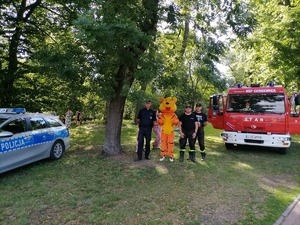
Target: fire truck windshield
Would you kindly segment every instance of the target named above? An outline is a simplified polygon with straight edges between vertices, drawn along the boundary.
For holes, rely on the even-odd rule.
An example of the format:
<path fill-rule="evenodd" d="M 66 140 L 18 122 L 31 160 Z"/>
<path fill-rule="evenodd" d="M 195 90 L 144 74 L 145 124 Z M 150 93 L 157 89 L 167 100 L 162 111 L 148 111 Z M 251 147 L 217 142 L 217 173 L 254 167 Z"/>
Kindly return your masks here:
<path fill-rule="evenodd" d="M 229 94 L 227 98 L 227 112 L 233 112 L 256 113 L 266 113 L 281 114 L 285 113 L 285 102 L 284 94 L 279 93 L 267 94 L 269 93 L 264 94 L 258 93 L 260 94 Z"/>

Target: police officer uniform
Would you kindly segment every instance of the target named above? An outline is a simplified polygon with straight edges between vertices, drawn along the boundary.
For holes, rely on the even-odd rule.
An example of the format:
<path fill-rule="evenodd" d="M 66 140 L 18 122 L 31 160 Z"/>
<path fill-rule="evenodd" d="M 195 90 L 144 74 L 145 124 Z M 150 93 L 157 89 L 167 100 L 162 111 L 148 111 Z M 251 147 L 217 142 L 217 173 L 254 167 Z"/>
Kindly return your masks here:
<path fill-rule="evenodd" d="M 139 111 L 137 118 L 139 122 L 138 142 L 137 156 L 137 160 L 142 160 L 142 156 L 144 145 L 144 138 L 146 142 L 145 145 L 145 159 L 150 159 L 149 154 L 150 156 L 150 147 L 151 137 L 153 125 L 156 120 L 156 115 L 155 111 L 149 108 L 145 107 Z M 146 104 L 151 104 L 151 100 L 147 100 L 149 101 L 146 101 Z"/>

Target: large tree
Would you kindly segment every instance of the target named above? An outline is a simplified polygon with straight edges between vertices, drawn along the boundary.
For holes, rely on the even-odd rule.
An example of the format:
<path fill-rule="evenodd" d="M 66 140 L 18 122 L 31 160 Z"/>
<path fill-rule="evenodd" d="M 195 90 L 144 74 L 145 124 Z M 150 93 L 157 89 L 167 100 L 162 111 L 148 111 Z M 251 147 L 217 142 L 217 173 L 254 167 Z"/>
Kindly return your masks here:
<path fill-rule="evenodd" d="M 120 140 L 123 115 L 125 102 L 134 82 L 140 85 L 140 90 L 144 92 L 148 89 L 147 85 L 154 84 L 165 94 L 172 94 L 172 89 L 182 93 L 182 101 L 186 100 L 188 91 L 194 92 L 193 96 L 198 100 L 202 99 L 199 84 L 203 83 L 212 87 L 217 84 L 220 89 L 224 88 L 224 81 L 220 82 L 219 75 L 215 65 L 223 51 L 223 45 L 217 38 L 223 31 L 217 32 L 218 28 L 225 30 L 229 27 L 233 28 L 236 33 L 244 35 L 252 26 L 242 26 L 247 17 L 239 17 L 244 11 L 238 11 L 242 4 L 236 4 L 234 0 L 225 2 L 213 1 L 180 0 L 175 1 L 143 0 L 105 1 L 100 0 L 92 2 L 91 9 L 85 12 L 75 24 L 79 38 L 90 56 L 89 60 L 93 65 L 93 80 L 99 84 L 101 97 L 107 99 L 107 116 L 106 137 L 103 151 L 109 154 L 119 154 L 122 150 Z M 144 72 L 145 64 L 149 58 L 157 59 L 159 55 L 163 55 L 164 69 L 156 74 Z M 161 22 L 158 32 L 157 25 L 160 19 L 167 22 Z"/>
<path fill-rule="evenodd" d="M 0 24 L 1 28 L 0 35 L 0 70 L 0 103 L 2 107 L 20 106 L 24 102 L 32 102 L 36 103 L 30 110 L 40 110 L 48 103 L 51 96 L 47 95 L 49 90 L 56 87 L 56 85 L 50 87 L 48 82 L 44 82 L 38 83 L 40 74 L 39 67 L 45 63 L 43 61 L 33 63 L 32 58 L 46 46 L 53 49 L 53 45 L 60 44 L 65 41 L 69 42 L 69 40 L 63 40 L 63 36 L 67 36 L 72 27 L 72 21 L 77 18 L 77 13 L 85 7 L 88 0 L 81 1 L 77 0 L 55 1 L 51 0 L 23 0 L 19 1 L 11 0 L 1 1 L 0 10 Z M 69 56 L 61 61 L 57 57 L 56 64 L 64 62 L 69 68 L 72 63 Z M 78 72 L 73 69 L 74 73 L 68 75 L 70 81 Z M 47 77 L 51 72 L 48 67 L 49 74 L 45 73 L 41 75 L 47 80 Z M 64 52 L 66 52 L 66 46 L 70 46 L 70 43 L 63 43 L 65 46 Z M 38 108 L 40 101 L 44 103 Z M 72 50 L 79 45 L 73 45 Z M 28 104 L 29 109 L 33 104 Z M 49 57 L 45 53 L 44 58 Z M 52 77 L 54 80 L 58 77 Z M 38 85 L 39 88 L 33 87 Z"/>
<path fill-rule="evenodd" d="M 10 106 L 13 102 L 15 92 L 14 83 L 17 78 L 24 74 L 27 66 L 24 64 L 20 67 L 22 57 L 26 57 L 27 52 L 29 52 L 30 43 L 29 41 L 31 33 L 24 31 L 29 28 L 28 23 L 33 22 L 31 18 L 36 10 L 41 4 L 42 0 L 30 1 L 22 0 L 20 4 L 19 4 L 14 1 L 8 1 L 3 4 L 1 4 L 0 8 L 1 12 L 0 23 L 3 28 L 1 35 L 3 53 L 1 55 L 1 59 L 2 63 L 1 68 L 1 75 L 0 79 L 1 85 L 0 91 L 1 99 L 1 105 L 6 106 Z"/>
<path fill-rule="evenodd" d="M 78 21 L 76 25 L 79 32 L 78 36 L 91 55 L 91 59 L 95 66 L 94 80 L 101 85 L 103 97 L 106 97 L 108 103 L 107 110 L 107 114 L 106 135 L 104 147 L 104 152 L 110 154 L 119 154 L 122 150 L 120 140 L 122 123 L 125 101 L 129 90 L 135 79 L 135 74 L 136 70 L 141 63 L 143 56 L 149 49 L 155 39 L 157 22 L 158 22 L 159 0 L 130 0 L 116 1 L 111 0 L 107 1 L 95 1 L 90 10 L 83 15 Z"/>

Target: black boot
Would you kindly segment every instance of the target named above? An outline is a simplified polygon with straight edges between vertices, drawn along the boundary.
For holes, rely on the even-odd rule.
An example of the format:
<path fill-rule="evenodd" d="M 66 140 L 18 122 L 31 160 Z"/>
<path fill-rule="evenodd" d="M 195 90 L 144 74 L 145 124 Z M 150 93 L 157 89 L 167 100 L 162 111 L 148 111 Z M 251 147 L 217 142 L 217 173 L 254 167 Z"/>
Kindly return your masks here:
<path fill-rule="evenodd" d="M 184 151 L 180 151 L 180 155 L 179 162 L 183 162 L 184 160 Z"/>
<path fill-rule="evenodd" d="M 191 157 L 191 152 L 189 152 L 189 156 L 188 156 L 187 160 L 191 160 L 192 156 Z"/>
<path fill-rule="evenodd" d="M 201 157 L 202 157 L 201 161 L 205 161 L 206 155 L 206 153 L 205 152 L 201 152 Z"/>
<path fill-rule="evenodd" d="M 191 152 L 191 161 L 195 163 L 197 162 L 196 159 L 195 152 Z"/>

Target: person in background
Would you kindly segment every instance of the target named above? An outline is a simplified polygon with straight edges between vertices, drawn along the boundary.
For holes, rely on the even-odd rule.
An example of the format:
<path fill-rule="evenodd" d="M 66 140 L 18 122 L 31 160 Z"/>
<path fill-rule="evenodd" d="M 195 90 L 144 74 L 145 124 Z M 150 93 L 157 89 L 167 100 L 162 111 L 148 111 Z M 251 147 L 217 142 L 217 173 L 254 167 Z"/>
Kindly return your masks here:
<path fill-rule="evenodd" d="M 192 107 L 189 103 L 185 108 L 185 112 L 179 117 L 179 127 L 180 137 L 179 141 L 180 147 L 180 156 L 179 161 L 183 163 L 184 157 L 185 149 L 188 139 L 190 151 L 189 152 L 189 158 L 192 162 L 196 162 L 195 149 L 195 140 L 194 140 L 196 136 L 198 128 L 198 124 L 196 116 L 192 111 Z"/>
<path fill-rule="evenodd" d="M 71 124 L 73 113 L 69 108 L 65 114 L 65 124 L 68 129 L 71 125 Z"/>
<path fill-rule="evenodd" d="M 162 130 L 161 126 L 159 126 L 156 122 L 153 126 L 153 131 L 155 135 L 155 139 L 153 143 L 152 142 L 153 149 L 160 149 L 161 139 L 161 128 Z M 157 109 L 156 114 L 156 120 L 158 119 L 159 113 Z"/>
<path fill-rule="evenodd" d="M 61 114 L 59 118 L 63 124 L 65 124 L 65 115 L 63 114 L 62 115 Z"/>
<path fill-rule="evenodd" d="M 139 126 L 138 137 L 137 160 L 142 160 L 142 157 L 144 145 L 144 138 L 145 140 L 145 159 L 149 160 L 150 158 L 150 148 L 151 136 L 153 125 L 157 123 L 156 114 L 154 110 L 150 108 L 152 103 L 148 99 L 145 103 L 145 107 L 139 111 L 137 118 L 138 126 Z"/>
<path fill-rule="evenodd" d="M 207 116 L 206 114 L 202 112 L 202 104 L 198 103 L 196 104 L 196 108 L 194 112 L 194 113 L 196 116 L 197 120 L 198 128 L 195 140 L 195 144 L 198 139 L 198 143 L 200 148 L 201 157 L 201 161 L 205 161 L 206 155 L 204 141 L 205 137 L 204 132 L 204 127 L 207 126 L 208 123 Z"/>
<path fill-rule="evenodd" d="M 82 115 L 80 111 L 78 109 L 75 114 L 76 119 L 75 117 L 76 121 L 76 125 L 79 126 L 81 122 Z"/>

